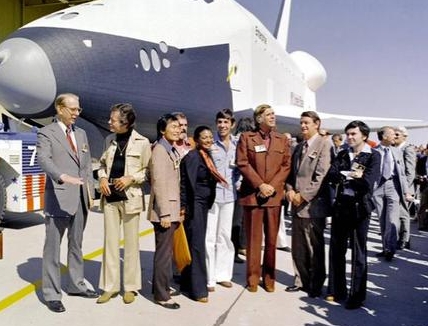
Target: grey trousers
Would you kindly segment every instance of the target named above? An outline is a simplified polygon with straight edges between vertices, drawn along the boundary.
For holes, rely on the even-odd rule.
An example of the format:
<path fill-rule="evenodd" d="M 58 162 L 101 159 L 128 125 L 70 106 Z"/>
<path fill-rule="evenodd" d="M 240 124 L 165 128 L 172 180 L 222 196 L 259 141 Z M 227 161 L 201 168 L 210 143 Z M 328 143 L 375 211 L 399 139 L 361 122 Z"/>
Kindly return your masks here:
<path fill-rule="evenodd" d="M 61 287 L 61 275 L 60 250 L 62 238 L 67 229 L 68 247 L 68 251 L 67 260 L 69 276 L 69 283 L 67 289 L 69 293 L 77 293 L 86 291 L 87 289 L 84 279 L 84 265 L 82 251 L 82 246 L 83 232 L 86 224 L 87 212 L 82 208 L 82 201 L 75 216 L 71 217 L 54 217 L 46 216 L 45 221 L 46 231 L 45 242 L 43 252 L 42 277 L 42 290 L 45 301 L 61 300 L 62 296 Z"/>
<path fill-rule="evenodd" d="M 373 194 L 373 198 L 376 208 L 380 225 L 383 248 L 384 251 L 389 251 L 394 254 L 397 247 L 399 225 L 400 203 L 400 197 L 394 179 L 384 181 L 378 188 L 376 188 Z"/>

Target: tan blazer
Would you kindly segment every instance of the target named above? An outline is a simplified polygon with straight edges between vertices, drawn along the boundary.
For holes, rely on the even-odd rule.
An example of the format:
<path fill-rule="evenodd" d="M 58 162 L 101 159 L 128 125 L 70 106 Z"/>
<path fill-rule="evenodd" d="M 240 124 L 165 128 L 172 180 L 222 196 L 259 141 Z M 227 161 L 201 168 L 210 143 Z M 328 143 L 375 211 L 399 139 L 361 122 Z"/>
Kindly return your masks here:
<path fill-rule="evenodd" d="M 280 206 L 283 198 L 283 193 L 286 179 L 290 171 L 291 159 L 290 148 L 287 138 L 282 134 L 275 132 L 271 132 L 271 136 L 270 145 L 267 151 L 259 151 L 258 146 L 263 145 L 264 141 L 259 131 L 249 131 L 241 134 L 237 147 L 237 165 L 243 177 L 242 184 L 240 190 L 240 204 L 246 206 L 261 206 L 266 207 L 271 206 Z M 276 191 L 275 196 L 271 197 L 265 202 L 261 204 L 257 202 L 256 196 L 259 191 L 258 187 L 263 183 L 267 183 L 274 187 Z"/>
<path fill-rule="evenodd" d="M 125 210 L 127 214 L 133 214 L 138 213 L 145 209 L 144 204 L 144 198 L 141 186 L 143 182 L 147 180 L 147 173 L 148 165 L 151 155 L 151 148 L 149 140 L 134 130 L 133 129 L 125 153 L 125 167 L 124 176 L 133 176 L 134 182 L 125 191 L 128 198 L 125 202 Z M 108 178 L 113 164 L 114 157 L 117 147 L 116 138 L 116 134 L 113 133 L 106 137 L 105 146 L 105 150 L 100 160 L 100 168 L 98 172 L 98 178 Z M 103 209 L 105 200 L 102 195 L 101 198 L 100 204 L 102 211 Z"/>
<path fill-rule="evenodd" d="M 152 222 L 160 222 L 160 217 L 170 216 L 172 222 L 179 221 L 180 205 L 180 174 L 179 163 L 174 155 L 170 155 L 162 144 L 157 143 L 153 150 L 151 159 L 149 164 L 151 181 L 151 191 L 147 217 Z"/>
<path fill-rule="evenodd" d="M 324 179 L 330 167 L 331 161 L 331 143 L 329 139 L 318 135 L 313 141 L 308 149 L 306 154 L 300 163 L 300 158 L 304 142 L 299 143 L 296 147 L 292 159 L 292 171 L 287 180 L 286 189 L 295 191 L 300 193 L 305 202 L 298 207 L 292 207 L 293 211 L 300 217 L 314 218 L 317 217 L 325 217 L 330 214 L 330 205 L 328 189 L 324 183 Z"/>

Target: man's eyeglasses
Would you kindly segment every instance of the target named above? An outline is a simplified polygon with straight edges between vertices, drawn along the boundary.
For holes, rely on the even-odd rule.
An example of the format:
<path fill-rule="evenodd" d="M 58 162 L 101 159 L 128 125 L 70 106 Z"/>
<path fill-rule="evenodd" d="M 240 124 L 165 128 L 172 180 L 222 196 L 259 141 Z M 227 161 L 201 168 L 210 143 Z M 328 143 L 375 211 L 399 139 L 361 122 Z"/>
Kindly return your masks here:
<path fill-rule="evenodd" d="M 82 108 L 78 107 L 71 108 L 64 105 L 62 106 L 67 109 L 70 113 L 78 113 L 80 114 L 83 110 Z"/>

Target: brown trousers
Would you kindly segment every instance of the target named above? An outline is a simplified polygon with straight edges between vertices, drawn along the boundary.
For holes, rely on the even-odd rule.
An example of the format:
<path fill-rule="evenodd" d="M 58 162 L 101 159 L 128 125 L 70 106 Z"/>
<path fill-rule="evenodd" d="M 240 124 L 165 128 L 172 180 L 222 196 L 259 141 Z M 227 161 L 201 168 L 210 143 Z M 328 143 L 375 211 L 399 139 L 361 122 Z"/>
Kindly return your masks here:
<path fill-rule="evenodd" d="M 244 206 L 244 217 L 247 242 L 247 251 L 246 255 L 247 261 L 247 282 L 248 286 L 258 286 L 261 275 L 264 286 L 274 287 L 275 279 L 276 251 L 276 244 L 279 225 L 279 217 L 281 206 L 273 207 L 266 207 Z M 264 245 L 264 253 L 262 269 L 260 269 L 261 261 L 261 250 L 263 231 L 265 236 Z"/>

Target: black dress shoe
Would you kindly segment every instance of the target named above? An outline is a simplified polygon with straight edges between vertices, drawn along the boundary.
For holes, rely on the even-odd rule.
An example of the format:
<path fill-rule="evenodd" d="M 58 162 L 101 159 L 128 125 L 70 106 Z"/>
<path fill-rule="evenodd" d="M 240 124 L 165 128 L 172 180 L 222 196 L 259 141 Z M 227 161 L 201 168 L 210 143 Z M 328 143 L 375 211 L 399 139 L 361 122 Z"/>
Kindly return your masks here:
<path fill-rule="evenodd" d="M 322 296 L 322 292 L 320 291 L 310 291 L 308 294 L 308 295 L 310 298 L 314 298 L 321 297 Z"/>
<path fill-rule="evenodd" d="M 181 295 L 181 292 L 179 290 L 175 289 L 170 289 L 170 296 L 176 296 Z"/>
<path fill-rule="evenodd" d="M 49 310 L 50 310 L 54 312 L 59 313 L 64 312 L 66 310 L 61 301 L 57 300 L 53 301 L 47 301 L 46 304 Z"/>
<path fill-rule="evenodd" d="M 278 247 L 277 250 L 288 252 L 291 252 L 291 248 L 287 246 L 283 247 Z"/>
<path fill-rule="evenodd" d="M 180 305 L 178 303 L 174 302 L 170 302 L 156 301 L 156 303 L 167 309 L 179 309 L 180 307 Z"/>
<path fill-rule="evenodd" d="M 77 296 L 85 298 L 98 298 L 99 296 L 99 294 L 93 290 L 87 289 L 86 291 L 77 293 L 68 293 L 69 296 Z"/>
<path fill-rule="evenodd" d="M 298 286 L 294 285 L 292 286 L 287 286 L 285 290 L 287 292 L 297 292 L 301 290 L 302 288 Z"/>
<path fill-rule="evenodd" d="M 389 262 L 392 261 L 393 256 L 394 258 L 394 253 L 393 253 L 390 251 L 386 251 L 385 254 L 385 260 Z"/>
<path fill-rule="evenodd" d="M 364 304 L 360 301 L 352 300 L 348 300 L 345 304 L 345 309 L 351 310 L 353 309 L 357 309 L 359 308 Z"/>
<path fill-rule="evenodd" d="M 380 252 L 375 254 L 376 257 L 385 257 L 385 252 L 383 251 Z"/>

